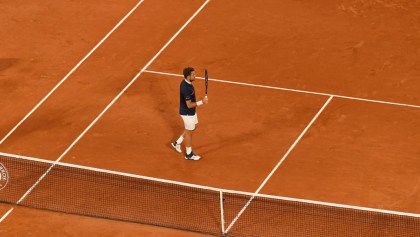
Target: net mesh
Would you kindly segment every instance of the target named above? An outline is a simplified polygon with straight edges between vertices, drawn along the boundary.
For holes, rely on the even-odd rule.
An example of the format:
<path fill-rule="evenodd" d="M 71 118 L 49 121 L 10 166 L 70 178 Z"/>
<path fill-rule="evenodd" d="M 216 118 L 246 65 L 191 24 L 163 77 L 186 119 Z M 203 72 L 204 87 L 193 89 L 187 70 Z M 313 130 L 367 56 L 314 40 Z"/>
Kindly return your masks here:
<path fill-rule="evenodd" d="M 291 236 L 295 237 L 338 236 L 389 236 L 416 237 L 420 236 L 420 218 L 404 215 L 399 215 L 330 206 L 268 197 L 260 195 L 254 197 L 240 217 L 238 214 L 250 200 L 252 194 L 196 186 L 171 182 L 165 182 L 132 175 L 125 175 L 85 168 L 71 166 L 64 163 L 57 163 L 51 170 L 19 204 L 23 206 L 66 213 L 175 228 L 219 236 L 222 235 L 222 227 L 221 209 L 223 209 L 225 223 L 229 224 L 236 220 L 225 236 Z M 51 166 L 52 163 L 4 156 L 0 156 L 0 162 L 8 171 L 8 183 L 0 192 L 0 202 L 15 204 Z M 219 192 L 223 192 L 222 205 Z"/>
<path fill-rule="evenodd" d="M 373 237 L 420 236 L 420 219 L 415 217 L 403 216 L 345 208 L 343 208 L 286 200 L 265 198 L 256 196 L 252 201 L 229 232 L 229 236 L 265 236 L 324 237 L 328 236 L 353 237 L 357 236 L 364 237 Z M 248 195 L 242 195 L 225 193 L 224 210 L 233 209 L 237 209 L 238 204 L 246 205 L 250 198 Z M 228 218 L 230 222 L 235 218 L 238 212 L 225 211 L 231 214 Z"/>
<path fill-rule="evenodd" d="M 81 215 L 95 217 L 168 227 L 216 235 L 220 235 L 220 217 L 219 192 L 210 190 L 191 188 L 191 187 L 136 178 L 64 166 L 57 164 L 19 205 L 41 209 Z M 0 191 L 0 202 L 15 204 L 26 191 L 47 171 L 51 164 L 32 161 L 15 159 L 2 156 L 0 161 L 7 169 L 10 177 L 7 186 Z"/>

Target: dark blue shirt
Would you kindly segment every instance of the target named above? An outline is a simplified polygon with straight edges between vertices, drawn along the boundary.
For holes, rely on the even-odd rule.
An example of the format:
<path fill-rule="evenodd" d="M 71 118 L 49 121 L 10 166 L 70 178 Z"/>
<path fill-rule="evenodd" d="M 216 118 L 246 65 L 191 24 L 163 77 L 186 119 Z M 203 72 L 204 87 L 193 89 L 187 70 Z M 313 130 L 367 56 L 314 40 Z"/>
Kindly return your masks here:
<path fill-rule="evenodd" d="M 191 100 L 191 102 L 196 102 L 196 97 L 194 87 L 193 85 L 188 83 L 186 80 L 182 80 L 181 84 L 180 85 L 180 107 L 179 111 L 180 115 L 195 115 L 196 111 L 196 108 L 188 108 L 186 102 L 186 101 Z"/>

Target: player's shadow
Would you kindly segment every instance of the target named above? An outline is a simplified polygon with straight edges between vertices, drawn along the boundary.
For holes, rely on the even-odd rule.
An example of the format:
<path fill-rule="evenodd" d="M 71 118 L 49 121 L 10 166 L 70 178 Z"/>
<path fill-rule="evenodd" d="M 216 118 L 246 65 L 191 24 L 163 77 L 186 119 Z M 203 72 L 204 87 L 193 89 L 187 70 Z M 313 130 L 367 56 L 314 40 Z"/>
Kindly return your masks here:
<path fill-rule="evenodd" d="M 167 109 L 165 110 L 159 111 L 162 117 L 166 124 L 170 129 L 171 134 L 174 139 L 178 137 L 182 134 L 184 127 L 180 116 L 179 115 L 178 110 L 171 109 Z M 172 105 L 167 105 L 170 106 Z"/>
<path fill-rule="evenodd" d="M 13 66 L 19 61 L 18 59 L 14 58 L 0 58 L 0 72 L 12 67 Z"/>
<path fill-rule="evenodd" d="M 170 129 L 173 139 L 177 138 L 182 133 L 183 129 L 183 124 L 180 116 L 179 115 L 179 87 L 173 87 L 170 83 L 161 82 L 157 82 L 150 85 L 157 88 L 150 88 L 149 91 L 159 91 L 160 93 L 153 101 L 154 110 L 158 112 L 158 116 L 162 118 L 165 123 Z M 163 79 L 157 78 L 151 80 L 174 80 L 172 79 Z"/>

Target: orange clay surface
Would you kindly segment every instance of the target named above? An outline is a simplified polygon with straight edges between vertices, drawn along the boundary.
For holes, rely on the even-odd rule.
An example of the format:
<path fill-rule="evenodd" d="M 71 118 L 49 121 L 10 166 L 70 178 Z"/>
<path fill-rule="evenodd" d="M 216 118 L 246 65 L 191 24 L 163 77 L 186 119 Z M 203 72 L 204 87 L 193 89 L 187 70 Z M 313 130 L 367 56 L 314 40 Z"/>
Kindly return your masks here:
<path fill-rule="evenodd" d="M 184 66 L 194 66 L 201 77 L 205 68 L 209 69 L 211 78 L 402 103 L 420 106 L 420 23 L 420 6 L 416 1 L 400 0 L 377 1 L 335 0 L 316 2 L 271 0 L 264 3 L 240 0 L 224 1 L 212 0 L 147 69 L 154 71 L 181 74 Z M 204 157 L 198 162 L 185 161 L 182 154 L 174 152 L 168 144 L 180 135 L 183 125 L 178 113 L 180 77 L 143 72 L 121 97 L 63 157 L 61 161 L 95 167 L 227 189 L 255 192 L 327 100 L 328 96 L 315 95 L 210 81 L 209 104 L 198 109 L 199 123 L 193 142 L 194 151 Z M 263 188 L 261 193 L 417 213 L 420 213 L 420 147 L 420 109 L 338 98 L 334 98 Z M 157 53 L 205 1 L 199 0 L 145 0 L 133 14 L 15 131 L 0 146 L 0 151 L 54 160 L 61 156 L 108 104 Z M 0 7 L 4 15 L 0 23 L 0 35 L 4 43 L 0 47 L 0 88 L 2 96 L 0 107 L 0 137 L 6 135 L 116 24 L 138 2 L 125 0 L 88 3 L 83 1 L 45 2 L 41 5 L 20 1 L 7 1 Z M 14 211 L 0 224 L 0 234 L 18 236 L 30 233 L 35 236 L 204 236 L 200 234 L 163 228 L 15 207 Z M 199 79 L 195 82 L 198 99 L 204 94 L 203 82 Z M 0 217 L 12 207 L 0 203 Z"/>
<path fill-rule="evenodd" d="M 417 145 L 420 140 L 420 110 L 393 106 L 380 106 L 370 103 L 337 99 L 330 104 L 327 110 L 321 115 L 302 141 L 270 180 L 261 193 L 265 193 L 331 202 L 416 213 L 420 213 L 420 179 L 419 174 L 420 151 Z"/>
<path fill-rule="evenodd" d="M 2 14 L 0 25 L 0 33 L 2 41 L 0 59 L 0 87 L 2 99 L 0 101 L 0 133 L 1 138 L 42 99 L 121 19 L 135 4 L 135 0 L 121 0 L 118 4 L 110 0 L 101 1 L 100 3 L 80 0 L 73 1 L 67 0 L 62 1 L 44 0 L 42 4 L 19 0 L 4 0 L 0 7 Z"/>

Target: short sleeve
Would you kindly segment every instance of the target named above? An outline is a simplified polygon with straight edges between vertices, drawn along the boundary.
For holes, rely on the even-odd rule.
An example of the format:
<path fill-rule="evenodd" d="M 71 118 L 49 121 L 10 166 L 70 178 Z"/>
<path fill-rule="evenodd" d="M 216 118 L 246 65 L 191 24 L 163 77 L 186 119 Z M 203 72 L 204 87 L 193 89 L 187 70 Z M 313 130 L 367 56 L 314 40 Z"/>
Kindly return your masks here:
<path fill-rule="evenodd" d="M 192 100 L 192 97 L 194 93 L 195 92 L 188 87 L 184 87 L 183 90 L 182 94 L 185 100 L 185 101 Z"/>

